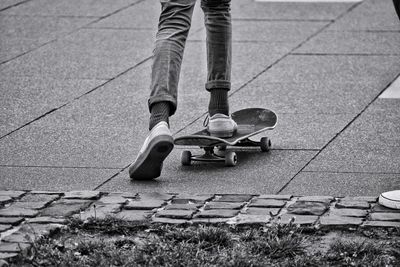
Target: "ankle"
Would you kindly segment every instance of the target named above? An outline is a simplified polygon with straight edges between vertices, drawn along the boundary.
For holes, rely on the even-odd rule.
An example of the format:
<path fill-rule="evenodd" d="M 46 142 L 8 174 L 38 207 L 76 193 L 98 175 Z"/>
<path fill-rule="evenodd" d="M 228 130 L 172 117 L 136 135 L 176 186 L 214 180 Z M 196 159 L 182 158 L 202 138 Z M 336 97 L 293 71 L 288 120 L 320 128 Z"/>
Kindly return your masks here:
<path fill-rule="evenodd" d="M 228 91 L 229 90 L 223 89 L 211 89 L 210 92 L 209 112 L 210 116 L 212 116 L 218 113 L 224 114 L 225 115 L 229 115 Z"/>
<path fill-rule="evenodd" d="M 149 124 L 149 130 L 151 131 L 155 125 L 162 121 L 166 122 L 169 126 L 169 118 L 170 110 L 170 106 L 168 102 L 159 102 L 154 104 L 153 104 L 151 108 L 151 114 Z"/>

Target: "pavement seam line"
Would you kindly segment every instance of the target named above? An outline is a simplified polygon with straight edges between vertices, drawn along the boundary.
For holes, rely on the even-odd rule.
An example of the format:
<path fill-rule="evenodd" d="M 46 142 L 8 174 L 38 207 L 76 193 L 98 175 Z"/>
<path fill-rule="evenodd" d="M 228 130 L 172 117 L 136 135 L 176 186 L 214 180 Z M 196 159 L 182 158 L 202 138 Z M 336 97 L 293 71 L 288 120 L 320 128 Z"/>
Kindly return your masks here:
<path fill-rule="evenodd" d="M 49 44 L 53 43 L 70 35 L 82 29 L 86 29 L 90 25 L 110 16 L 115 14 L 125 9 L 135 5 L 144 1 L 146 0 L 141 0 L 119 9 L 113 12 L 100 17 L 94 17 L 99 19 L 90 22 L 67 33 L 64 35 L 44 43 L 38 46 L 20 54 L 10 59 L 0 62 L 0 66 L 16 59 L 29 53 L 37 50 Z M 31 0 L 26 0 L 25 2 L 21 2 L 21 4 L 26 2 L 29 1 L 33 1 Z M 34 17 L 36 16 L 32 16 L 30 17 Z M 2 11 L 1 9 L 0 12 Z"/>
<path fill-rule="evenodd" d="M 109 178 L 104 181 L 97 186 L 93 189 L 94 191 L 98 190 L 103 186 L 109 182 L 114 178 L 116 177 L 124 171 L 130 166 L 130 164 L 121 169 L 116 173 Z"/>
<path fill-rule="evenodd" d="M 360 4 L 361 3 L 356 3 L 346 10 L 347 11 L 342 14 L 338 16 L 333 20 L 329 20 L 330 22 L 328 23 L 320 29 L 313 34 L 311 35 L 298 45 L 285 54 L 280 58 L 276 60 L 248 81 L 246 82 L 242 85 L 236 90 L 229 94 L 229 97 L 231 97 L 236 93 L 240 91 L 260 76 L 266 72 L 270 69 L 288 56 L 294 51 L 300 47 L 305 43 L 320 33 L 334 23 L 335 21 L 343 16 L 348 13 Z M 196 118 L 191 122 L 187 125 L 176 131 L 173 135 L 175 135 L 181 132 L 189 127 L 202 117 L 208 113 L 204 111 L 204 113 Z"/>
<path fill-rule="evenodd" d="M 26 1 L 22 1 L 15 4 L 9 6 L 2 9 L 0 9 L 0 12 L 4 11 L 8 9 L 10 9 L 17 6 L 21 5 L 28 2 L 33 1 L 31 0 L 24 0 Z"/>
<path fill-rule="evenodd" d="M 315 156 L 310 159 L 292 178 L 279 190 L 278 189 L 277 194 L 281 193 L 296 177 L 297 176 L 307 167 L 308 167 L 310 163 L 318 157 L 324 149 L 325 149 L 341 134 L 367 110 L 371 105 L 371 104 L 375 102 L 384 91 L 399 77 L 400 77 L 400 73 L 390 82 L 377 94 L 375 98 L 374 98 L 356 115 L 342 130 L 335 134 L 333 138 L 327 142 L 321 150 L 317 152 Z"/>
<path fill-rule="evenodd" d="M 0 140 L 27 126 L 43 118 L 52 113 L 61 109 L 66 106 L 71 104 L 77 100 L 87 95 L 104 86 L 109 83 L 128 72 L 143 64 L 148 61 L 152 57 L 148 57 L 146 58 L 135 65 L 122 72 L 118 74 L 114 77 L 97 86 L 81 95 L 74 98 L 58 107 L 54 108 L 49 111 L 30 121 L 19 127 L 4 135 L 0 137 Z"/>
<path fill-rule="evenodd" d="M 0 167 L 15 168 L 45 168 L 64 169 L 90 169 L 109 170 L 118 170 L 121 168 L 117 167 L 100 167 L 82 166 L 59 166 L 41 165 L 0 165 Z"/>

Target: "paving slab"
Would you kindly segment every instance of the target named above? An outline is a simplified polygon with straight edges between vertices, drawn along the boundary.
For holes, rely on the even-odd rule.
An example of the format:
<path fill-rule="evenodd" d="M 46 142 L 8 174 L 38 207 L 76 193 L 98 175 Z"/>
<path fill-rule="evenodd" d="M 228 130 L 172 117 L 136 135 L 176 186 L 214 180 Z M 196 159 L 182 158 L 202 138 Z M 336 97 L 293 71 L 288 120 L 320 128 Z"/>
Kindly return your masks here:
<path fill-rule="evenodd" d="M 353 54 L 368 55 L 372 54 L 393 55 L 400 55 L 400 37 L 399 32 L 363 32 L 335 31 L 323 31 L 308 41 L 299 48 L 294 51 L 294 53 L 315 54 Z M 400 32 L 400 22 L 399 24 L 399 30 Z"/>
<path fill-rule="evenodd" d="M 367 56 L 345 55 L 291 55 L 286 57 L 262 75 L 271 83 L 276 82 L 289 83 L 317 81 L 334 82 L 339 84 L 346 83 L 360 83 L 367 84 L 374 83 L 382 89 L 397 77 L 400 69 L 400 57 L 396 56 Z"/>
<path fill-rule="evenodd" d="M 354 5 L 354 3 L 336 3 L 332 4 L 322 3 L 314 2 L 316 3 L 298 3 L 289 1 L 286 3 L 262 2 L 250 1 L 248 0 L 244 1 L 237 1 L 237 7 L 232 7 L 232 17 L 235 19 L 258 20 L 333 20 L 342 14 L 346 13 L 348 9 Z"/>
<path fill-rule="evenodd" d="M 293 49 L 298 45 L 306 40 L 310 36 L 316 33 L 326 26 L 328 22 L 291 21 L 234 21 L 232 23 L 232 41 L 234 42 L 238 41 L 253 42 L 259 42 L 272 43 L 276 45 L 282 45 Z M 205 40 L 206 36 L 205 29 L 191 36 L 190 40 Z"/>
<path fill-rule="evenodd" d="M 44 17 L 12 16 L 6 16 L 0 15 L 0 35 L 8 38 L 0 38 L 0 63 L 11 59 L 38 47 L 48 42 L 61 37 L 93 21 L 91 18 L 58 18 Z"/>
<path fill-rule="evenodd" d="M 11 76 L 7 77 L 2 76 L 0 79 L 0 91 L 3 95 L 0 101 L 0 105 L 4 108 L 0 115 L 0 121 L 2 126 L 0 128 L 0 136 L 3 136 L 50 111 L 67 103 L 105 82 L 101 80 L 85 79 L 60 79 L 48 77 L 21 77 L 17 79 Z"/>
<path fill-rule="evenodd" d="M 134 139 L 135 133 L 130 127 L 114 127 L 110 128 L 106 127 L 93 128 L 89 127 L 81 127 L 73 125 L 57 127 L 55 124 L 50 126 L 35 126 L 32 124 L 9 136 L 0 140 L 0 147 L 3 152 L 0 158 L 0 165 L 5 166 L 36 166 L 59 167 L 72 167 L 95 168 L 107 169 L 110 168 L 122 168 L 128 165 L 130 160 L 135 157 L 141 146 L 142 140 Z M 145 135 L 146 128 L 137 130 L 142 131 L 141 135 Z M 29 152 L 24 148 L 30 147 Z"/>
<path fill-rule="evenodd" d="M 377 195 L 378 197 L 380 193 L 399 188 L 400 184 L 400 174 L 360 173 L 341 173 L 319 172 L 300 172 L 281 193 L 289 193 L 303 195 L 307 194 L 312 195 L 326 194 L 338 196 Z"/>
<path fill-rule="evenodd" d="M 144 182 L 142 181 L 131 181 L 126 170 L 109 182 L 102 186 L 99 190 L 106 191 L 119 191 L 124 190 L 146 192 L 158 191 L 161 192 L 176 192 L 188 194 L 201 192 L 214 193 L 240 193 L 245 194 L 260 193 L 271 194 L 275 193 L 316 154 L 312 151 L 273 151 L 269 154 L 258 152 L 237 152 L 239 161 L 237 166 L 229 169 L 222 164 L 195 164 L 192 166 L 181 166 L 180 161 L 180 149 L 175 149 L 165 161 L 163 171 L 160 178 L 153 181 Z"/>
<path fill-rule="evenodd" d="M 239 109 L 248 106 L 264 106 L 281 113 L 332 114 L 357 114 L 363 110 L 369 103 L 379 95 L 382 90 L 376 82 L 364 83 L 345 83 L 341 83 L 331 80 L 314 80 L 295 83 L 282 82 L 278 83 L 270 83 L 267 75 L 261 75 L 233 95 L 230 100 L 230 105 L 235 108 Z"/>
<path fill-rule="evenodd" d="M 22 3 L 28 1 L 26 0 L 2 0 L 0 3 L 0 11 L 3 11 L 14 6 Z"/>
<path fill-rule="evenodd" d="M 60 78 L 83 78 L 110 79 L 132 67 L 151 55 L 154 37 L 152 32 L 148 30 L 127 30 L 103 29 L 82 29 L 57 41 L 18 58 L 8 63 L 0 66 L 0 74 L 16 77 L 21 76 L 47 76 Z"/>
<path fill-rule="evenodd" d="M 110 28 L 121 29 L 132 28 L 141 29 L 151 29 L 155 34 L 158 27 L 158 24 L 161 6 L 160 1 L 156 0 L 148 0 L 144 1 L 141 1 L 136 4 L 121 11 L 108 17 L 101 20 L 89 26 L 95 28 Z M 204 26 L 204 17 L 200 7 L 200 2 L 198 2 L 195 7 L 192 18 L 192 23 L 191 28 L 189 34 L 192 34 Z"/>
<path fill-rule="evenodd" d="M 98 185 L 116 174 L 118 170 L 74 168 L 60 168 L 38 167 L 8 167 L 0 166 L 0 189 L 19 189 L 23 188 L 31 190 L 35 189 L 38 190 L 52 190 L 56 188 L 60 190 L 70 190 L 93 189 Z"/>
<path fill-rule="evenodd" d="M 350 172 L 393 173 L 400 174 L 400 167 L 398 159 L 400 152 L 399 144 L 400 140 L 399 134 L 400 128 L 398 121 L 400 114 L 399 108 L 400 100 L 384 100 L 378 99 L 353 123 L 339 136 L 307 166 L 306 171 Z"/>
<path fill-rule="evenodd" d="M 265 132 L 250 138 L 259 141 L 261 137 L 268 136 L 272 141 L 272 149 L 312 149 L 317 150 L 322 148 L 333 138 L 354 118 L 355 114 L 328 114 L 314 113 L 316 114 L 298 113 L 293 114 L 287 113 L 282 113 L 272 105 L 268 105 L 268 102 L 263 103 L 257 101 L 258 105 L 244 99 L 248 98 L 241 98 L 234 95 L 230 101 L 232 107 L 232 111 L 251 107 L 270 108 L 276 112 L 278 116 L 278 124 L 274 130 Z M 193 133 L 201 129 L 205 116 L 203 116 L 175 135 L 180 136 Z M 258 148 L 253 149 L 258 151 Z"/>
<path fill-rule="evenodd" d="M 400 23 L 394 8 L 392 0 L 382 0 L 380 1 L 364 1 L 359 5 L 355 8 L 337 20 L 328 28 L 329 30 L 346 31 L 400 31 Z"/>
<path fill-rule="evenodd" d="M 88 0 L 36 0 L 34 1 L 28 1 L 27 3 L 11 8 L 4 12 L 4 14 L 11 15 L 48 16 L 69 16 L 92 17 L 101 17 L 114 12 L 137 2 L 140 0 L 113 0 L 115 1 L 99 0 L 94 1 Z"/>

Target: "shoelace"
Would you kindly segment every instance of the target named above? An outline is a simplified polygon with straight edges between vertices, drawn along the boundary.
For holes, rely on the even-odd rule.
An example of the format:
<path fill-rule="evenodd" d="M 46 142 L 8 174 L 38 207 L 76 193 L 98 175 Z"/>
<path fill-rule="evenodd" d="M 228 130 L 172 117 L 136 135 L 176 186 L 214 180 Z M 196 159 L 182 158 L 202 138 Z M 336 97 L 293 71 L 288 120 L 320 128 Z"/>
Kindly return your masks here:
<path fill-rule="evenodd" d="M 207 114 L 203 122 L 203 127 L 207 127 L 209 123 L 209 114 Z"/>

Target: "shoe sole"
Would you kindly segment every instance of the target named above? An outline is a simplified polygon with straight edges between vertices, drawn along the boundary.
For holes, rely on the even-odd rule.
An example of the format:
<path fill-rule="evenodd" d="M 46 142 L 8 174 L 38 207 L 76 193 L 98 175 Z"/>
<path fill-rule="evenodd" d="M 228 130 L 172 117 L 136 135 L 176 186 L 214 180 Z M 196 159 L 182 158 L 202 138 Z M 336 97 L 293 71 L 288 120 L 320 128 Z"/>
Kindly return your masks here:
<path fill-rule="evenodd" d="M 132 179 L 137 180 L 150 180 L 159 177 L 161 173 L 163 162 L 170 153 L 174 147 L 173 142 L 173 138 L 170 136 L 157 136 L 150 142 L 148 148 L 141 156 L 141 160 L 138 159 L 129 169 L 129 174 Z"/>
<path fill-rule="evenodd" d="M 379 197 L 379 204 L 388 208 L 395 209 L 400 209 L 400 201 L 397 199 L 393 199 L 386 197 L 385 196 L 381 194 Z"/>
<path fill-rule="evenodd" d="M 233 130 L 232 132 L 225 132 L 227 131 L 221 132 L 209 131 L 210 135 L 215 137 L 222 138 L 228 138 L 233 136 L 234 134 Z"/>

